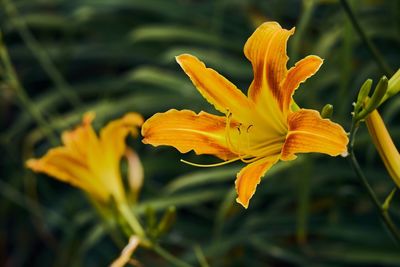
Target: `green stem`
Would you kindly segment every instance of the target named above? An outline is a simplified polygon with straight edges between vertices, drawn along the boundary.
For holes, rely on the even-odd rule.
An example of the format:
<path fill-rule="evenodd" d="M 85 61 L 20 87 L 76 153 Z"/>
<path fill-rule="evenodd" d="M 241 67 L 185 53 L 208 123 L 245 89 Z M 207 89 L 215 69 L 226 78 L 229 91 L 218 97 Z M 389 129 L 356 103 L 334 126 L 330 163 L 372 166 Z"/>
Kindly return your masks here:
<path fill-rule="evenodd" d="M 180 267 L 191 267 L 193 266 L 189 264 L 176 257 L 167 251 L 157 244 L 156 243 L 153 247 L 154 252 L 155 252 L 160 256 L 175 266 Z"/>
<path fill-rule="evenodd" d="M 28 112 L 39 125 L 40 129 L 50 142 L 53 145 L 57 144 L 57 139 L 52 129 L 49 127 L 47 122 L 40 111 L 36 107 L 27 94 L 25 89 L 20 82 L 17 75 L 8 53 L 8 51 L 4 44 L 2 40 L 1 31 L 0 33 L 0 58 L 3 63 L 10 87 L 14 90 L 22 106 L 27 109 Z"/>
<path fill-rule="evenodd" d="M 56 86 L 56 87 L 60 92 L 73 106 L 77 107 L 80 103 L 80 99 L 74 92 L 71 88 L 55 65 L 54 63 L 31 32 L 26 24 L 25 20 L 22 19 L 16 7 L 11 1 L 7 0 L 2 0 L 9 17 L 13 18 L 15 22 L 14 25 L 25 43 L 32 53 L 40 63 L 44 70 L 51 79 Z"/>
<path fill-rule="evenodd" d="M 132 212 L 126 204 L 118 204 L 118 209 L 124 219 L 128 224 L 131 228 L 135 235 L 137 235 L 140 239 L 141 245 L 147 248 L 150 248 L 167 261 L 173 264 L 178 267 L 192 267 L 192 266 L 176 257 L 163 248 L 157 244 L 152 242 L 151 240 L 147 239 L 146 234 L 144 230 L 136 216 Z"/>
<path fill-rule="evenodd" d="M 199 245 L 195 245 L 194 248 L 195 254 L 198 260 L 201 267 L 210 267 L 204 254 L 203 251 Z"/>
<path fill-rule="evenodd" d="M 118 209 L 123 217 L 129 225 L 134 233 L 140 238 L 143 239 L 145 238 L 145 232 L 135 215 L 132 212 L 126 204 L 120 204 L 122 205 L 118 205 Z"/>
<path fill-rule="evenodd" d="M 357 19 L 353 11 L 347 1 L 348 0 L 340 0 L 341 4 L 343 7 L 353 26 L 367 47 L 377 63 L 381 70 L 387 77 L 391 77 L 393 74 L 393 72 L 389 66 L 384 60 L 383 57 L 378 50 L 367 36 L 365 32 L 362 28 Z"/>
<path fill-rule="evenodd" d="M 123 249 L 125 245 L 125 242 L 119 232 L 115 231 L 115 226 L 114 224 L 119 222 L 110 220 L 110 217 L 108 213 L 108 210 L 104 208 L 101 204 L 98 203 L 92 198 L 87 193 L 87 198 L 89 202 L 90 202 L 97 212 L 96 213 L 102 221 L 107 232 L 110 236 L 112 240 L 119 249 Z"/>
<path fill-rule="evenodd" d="M 362 170 L 355 155 L 354 150 L 355 135 L 359 127 L 359 121 L 353 120 L 353 121 L 350 133 L 349 148 L 349 152 L 350 162 L 356 174 L 360 181 L 368 192 L 369 196 L 379 212 L 382 220 L 385 224 L 389 230 L 392 236 L 399 245 L 400 243 L 400 233 L 387 210 L 383 207 L 370 184 L 369 183 Z"/>

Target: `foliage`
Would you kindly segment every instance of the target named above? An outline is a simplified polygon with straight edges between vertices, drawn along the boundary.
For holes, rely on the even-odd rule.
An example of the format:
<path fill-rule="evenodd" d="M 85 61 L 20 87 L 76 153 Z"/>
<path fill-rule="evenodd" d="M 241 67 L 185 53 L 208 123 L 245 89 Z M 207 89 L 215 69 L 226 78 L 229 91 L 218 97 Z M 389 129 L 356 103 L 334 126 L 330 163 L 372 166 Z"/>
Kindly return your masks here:
<path fill-rule="evenodd" d="M 352 103 L 357 97 L 358 90 L 367 77 L 377 81 L 383 74 L 350 22 L 338 1 L 310 0 L 267 1 L 123 0 L 0 0 L 0 23 L 3 39 L 27 96 L 16 90 L 5 75 L 4 66 L 0 64 L 0 150 L 3 156 L 0 162 L 0 266 L 103 266 L 109 264 L 120 252 L 127 240 L 120 237 L 109 238 L 107 229 L 82 193 L 71 187 L 25 169 L 24 163 L 27 158 L 42 155 L 59 141 L 58 134 L 79 122 L 83 113 L 89 110 L 95 111 L 97 128 L 127 112 L 139 112 L 146 118 L 157 112 L 163 112 L 171 108 L 212 111 L 176 63 L 174 57 L 184 51 L 195 55 L 246 91 L 252 78 L 251 66 L 242 53 L 243 44 L 257 25 L 266 20 L 279 21 L 286 29 L 296 25 L 296 33 L 289 43 L 290 66 L 304 55 L 315 54 L 325 59 L 322 69 L 294 95 L 300 106 L 321 110 L 327 102 L 334 106 L 333 118 L 350 130 Z M 201 169 L 182 164 L 180 158 L 203 163 L 215 162 L 214 157 L 183 155 L 170 148 L 153 148 L 131 139 L 129 143 L 141 157 L 145 172 L 144 187 L 136 210 L 145 224 L 147 207 L 154 209 L 159 218 L 170 205 L 178 207 L 176 221 L 170 232 L 163 236 L 160 244 L 173 254 L 194 265 L 199 265 L 203 253 L 211 266 L 400 266 L 400 254 L 381 222 L 373 205 L 345 159 L 314 155 L 303 155 L 297 162 L 277 164 L 264 178 L 247 211 L 236 203 L 233 182 L 240 164 L 210 169 Z M 360 24 L 392 69 L 398 69 L 400 40 L 400 2 L 395 0 L 350 1 Z M 363 127 L 354 146 L 364 171 L 383 202 L 394 186 Z M 396 144 L 400 143 L 400 102 L 398 97 L 385 102 L 380 110 Z M 145 266 L 170 266 L 161 258 L 148 250 L 140 249 L 134 255 Z M 391 206 L 394 221 L 400 222 L 399 196 L 395 194 Z M 39 123 L 34 114 L 39 114 L 46 124 Z"/>

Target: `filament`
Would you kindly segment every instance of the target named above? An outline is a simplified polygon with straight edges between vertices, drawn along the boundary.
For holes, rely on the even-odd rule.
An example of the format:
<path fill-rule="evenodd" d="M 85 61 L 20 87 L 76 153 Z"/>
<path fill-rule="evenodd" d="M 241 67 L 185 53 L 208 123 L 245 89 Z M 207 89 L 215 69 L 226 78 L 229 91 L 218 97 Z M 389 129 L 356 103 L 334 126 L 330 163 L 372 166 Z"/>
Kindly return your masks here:
<path fill-rule="evenodd" d="M 212 167 L 216 167 L 221 166 L 237 161 L 241 159 L 240 157 L 236 158 L 233 158 L 233 159 L 221 162 L 212 164 L 199 164 L 191 162 L 181 159 L 180 161 L 186 164 L 197 167 L 205 167 L 203 168 Z"/>
<path fill-rule="evenodd" d="M 229 110 L 227 110 L 227 119 L 225 129 L 225 136 L 226 142 L 228 146 L 228 147 L 233 153 L 238 154 L 239 154 L 235 148 L 234 147 L 231 140 L 230 133 L 230 129 L 231 123 L 232 113 L 229 112 Z"/>

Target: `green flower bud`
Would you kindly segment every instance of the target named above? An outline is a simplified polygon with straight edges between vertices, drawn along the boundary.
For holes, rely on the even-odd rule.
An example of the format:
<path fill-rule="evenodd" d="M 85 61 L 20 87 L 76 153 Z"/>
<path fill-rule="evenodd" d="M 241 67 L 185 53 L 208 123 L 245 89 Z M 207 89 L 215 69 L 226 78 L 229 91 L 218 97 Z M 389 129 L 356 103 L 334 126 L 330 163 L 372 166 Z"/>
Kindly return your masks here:
<path fill-rule="evenodd" d="M 355 105 L 354 112 L 357 113 L 363 105 L 371 90 L 372 83 L 373 83 L 372 79 L 367 79 L 361 87 L 361 88 L 358 95 L 356 104 Z"/>
<path fill-rule="evenodd" d="M 387 91 L 388 87 L 388 79 L 384 76 L 383 76 L 378 83 L 374 90 L 374 92 L 371 97 L 366 103 L 366 105 L 364 109 L 360 112 L 355 114 L 355 118 L 358 120 L 362 120 L 363 119 L 370 113 L 377 108 L 378 108 L 381 103 L 381 102 Z"/>
<path fill-rule="evenodd" d="M 333 111 L 333 105 L 329 104 L 326 104 L 323 108 L 321 112 L 321 116 L 322 118 L 326 118 L 330 119 L 332 117 Z"/>
<path fill-rule="evenodd" d="M 374 92 L 371 98 L 368 102 L 366 107 L 365 110 L 369 113 L 378 107 L 387 91 L 388 87 L 388 80 L 386 76 L 383 76 L 380 80 L 375 88 Z"/>
<path fill-rule="evenodd" d="M 400 69 L 398 69 L 396 73 L 390 78 L 388 83 L 388 87 L 387 91 L 380 104 L 381 104 L 389 98 L 395 95 L 400 92 Z"/>

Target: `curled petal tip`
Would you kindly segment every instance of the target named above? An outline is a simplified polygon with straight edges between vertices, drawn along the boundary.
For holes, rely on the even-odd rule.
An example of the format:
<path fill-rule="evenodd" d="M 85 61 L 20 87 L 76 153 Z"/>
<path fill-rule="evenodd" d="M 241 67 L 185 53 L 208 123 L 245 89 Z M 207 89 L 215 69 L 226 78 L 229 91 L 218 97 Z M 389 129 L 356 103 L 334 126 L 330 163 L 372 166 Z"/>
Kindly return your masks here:
<path fill-rule="evenodd" d="M 340 154 L 340 155 L 345 158 L 345 156 L 346 158 L 349 154 L 347 150 L 343 152 Z"/>

